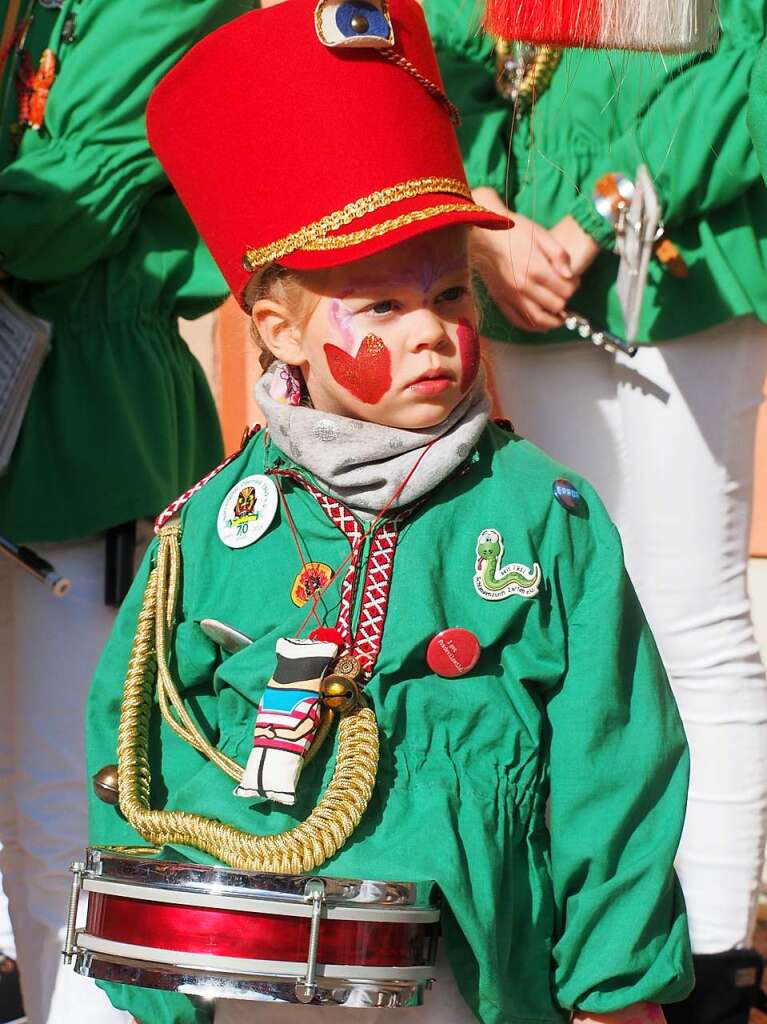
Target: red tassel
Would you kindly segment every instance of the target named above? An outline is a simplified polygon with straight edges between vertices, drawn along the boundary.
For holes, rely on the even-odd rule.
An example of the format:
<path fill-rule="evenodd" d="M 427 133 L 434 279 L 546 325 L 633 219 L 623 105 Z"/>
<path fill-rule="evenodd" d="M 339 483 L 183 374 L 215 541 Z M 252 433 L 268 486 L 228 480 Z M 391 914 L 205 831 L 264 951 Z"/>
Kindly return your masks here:
<path fill-rule="evenodd" d="M 596 0 L 523 0 L 487 0 L 484 24 L 486 29 L 501 38 L 537 44 L 596 47 L 599 43 L 601 16 L 601 3 Z"/>
<path fill-rule="evenodd" d="M 309 635 L 309 639 L 319 641 L 336 643 L 340 651 L 344 646 L 344 641 L 342 635 L 337 629 L 330 627 L 317 627 Z"/>
<path fill-rule="evenodd" d="M 562 47 L 612 48 L 671 52 L 690 52 L 714 48 L 718 37 L 718 15 L 716 0 L 487 0 L 483 25 L 488 32 L 507 40 Z"/>

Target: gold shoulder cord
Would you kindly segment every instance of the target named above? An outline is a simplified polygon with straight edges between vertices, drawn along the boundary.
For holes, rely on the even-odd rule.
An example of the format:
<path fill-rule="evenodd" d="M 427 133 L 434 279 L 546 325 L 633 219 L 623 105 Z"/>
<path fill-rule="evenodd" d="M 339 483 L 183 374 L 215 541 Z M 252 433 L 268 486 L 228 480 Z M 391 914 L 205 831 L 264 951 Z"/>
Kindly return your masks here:
<path fill-rule="evenodd" d="M 180 522 L 173 520 L 160 529 L 158 558 L 147 583 L 125 680 L 118 736 L 118 777 L 120 810 L 134 829 L 148 842 L 160 845 L 174 843 L 187 845 L 211 854 L 225 864 L 236 869 L 295 874 L 313 871 L 342 848 L 357 826 L 369 802 L 375 782 L 379 756 L 378 728 L 373 710 L 362 706 L 340 716 L 337 754 L 333 775 L 323 796 L 308 818 L 295 828 L 271 836 L 256 836 L 210 818 L 186 812 L 153 810 L 150 805 L 149 729 L 155 686 L 162 715 L 175 732 L 238 781 L 244 770 L 204 738 L 186 709 L 168 669 L 168 643 L 173 626 L 180 571 Z M 316 750 L 322 737 L 318 736 L 312 747 Z M 331 720 L 326 715 L 325 732 Z"/>

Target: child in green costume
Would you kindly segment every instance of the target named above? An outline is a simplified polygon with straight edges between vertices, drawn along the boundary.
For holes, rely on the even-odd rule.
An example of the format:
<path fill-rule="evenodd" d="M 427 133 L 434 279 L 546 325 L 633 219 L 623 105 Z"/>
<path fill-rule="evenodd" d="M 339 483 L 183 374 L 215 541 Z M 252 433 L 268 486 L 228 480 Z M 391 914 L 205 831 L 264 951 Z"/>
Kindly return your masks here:
<path fill-rule="evenodd" d="M 91 694 L 88 726 L 90 771 L 115 761 L 122 686 L 154 682 L 146 630 L 151 602 L 176 599 L 167 670 L 211 757 L 188 743 L 157 708 L 150 708 L 150 750 L 126 719 L 120 742 L 120 807 L 94 801 L 91 839 L 96 845 L 167 841 L 162 859 L 222 860 L 232 866 L 364 879 L 436 880 L 444 897 L 438 983 L 423 1007 L 407 1011 L 225 1000 L 194 1004 L 186 995 L 108 984 L 110 998 L 145 1024 L 407 1020 L 451 1024 L 576 1020 L 614 1022 L 661 1019 L 656 1003 L 683 998 L 691 985 L 686 918 L 672 863 L 682 823 L 687 781 L 686 743 L 658 654 L 623 566 L 619 539 L 594 491 L 505 426 L 491 423 L 480 365 L 467 224 L 508 225 L 471 202 L 424 18 L 414 0 L 362 5 L 297 1 L 240 18 L 196 47 L 158 87 L 148 112 L 150 140 L 252 322 L 269 366 L 256 391 L 267 421 L 223 467 L 170 506 L 106 649 Z M 341 702 L 341 727 L 304 767 L 292 805 L 232 794 L 252 751 L 257 706 L 262 703 L 258 736 L 275 740 L 295 707 L 262 700 L 265 688 L 317 678 L 316 656 L 337 655 L 323 691 L 330 706 Z M 361 818 L 341 815 L 349 829 L 320 848 L 291 833 L 276 854 L 252 838 L 284 833 L 305 820 L 338 769 L 334 749 L 373 724 L 381 747 Z M 222 844 L 214 819 L 241 830 L 246 856 Z M 258 110 L 271 112 L 264 136 L 232 130 Z M 222 68 L 232 69 L 227 113 L 212 94 Z M 362 692 L 360 705 L 344 705 L 337 679 Z M 296 143 L 301 128 L 323 118 L 304 153 Z M 135 754 L 148 756 L 149 788 L 132 769 Z M 171 564 L 180 566 L 178 593 L 161 582 Z M 304 651 L 287 651 L 284 638 L 319 644 Z M 137 620 L 142 640 L 128 669 Z M 170 827 L 172 809 L 189 814 Z M 204 139 L 208 159 L 195 160 Z"/>

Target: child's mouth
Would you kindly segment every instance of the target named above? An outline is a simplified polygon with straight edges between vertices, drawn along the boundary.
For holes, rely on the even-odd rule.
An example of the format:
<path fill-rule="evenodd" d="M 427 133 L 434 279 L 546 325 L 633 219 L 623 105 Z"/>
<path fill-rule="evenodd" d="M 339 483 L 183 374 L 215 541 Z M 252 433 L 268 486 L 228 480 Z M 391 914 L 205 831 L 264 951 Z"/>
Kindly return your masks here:
<path fill-rule="evenodd" d="M 430 371 L 414 381 L 408 386 L 408 390 L 416 392 L 417 394 L 429 397 L 440 394 L 450 387 L 452 380 L 450 376 L 440 371 Z"/>

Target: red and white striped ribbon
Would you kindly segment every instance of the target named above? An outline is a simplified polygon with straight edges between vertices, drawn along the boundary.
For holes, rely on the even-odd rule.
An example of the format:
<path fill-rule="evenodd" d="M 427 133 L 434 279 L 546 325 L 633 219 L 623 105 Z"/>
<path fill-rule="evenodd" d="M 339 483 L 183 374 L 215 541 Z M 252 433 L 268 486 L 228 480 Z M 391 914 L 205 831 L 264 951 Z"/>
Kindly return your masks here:
<path fill-rule="evenodd" d="M 351 559 L 340 587 L 340 607 L 335 627 L 341 633 L 351 653 L 360 661 L 365 679 L 370 679 L 380 652 L 393 570 L 395 550 L 401 523 L 413 510 L 409 510 L 382 522 L 373 533 L 365 576 L 357 630 L 352 634 L 352 620 L 358 576 L 358 562 L 366 535 L 360 523 L 351 511 L 338 500 L 321 492 L 297 472 L 290 470 L 275 470 L 274 474 L 292 479 L 312 495 L 330 520 L 347 538 L 352 550 Z"/>
<path fill-rule="evenodd" d="M 154 524 L 154 532 L 158 533 L 162 526 L 175 516 L 193 495 L 197 493 L 214 477 L 240 455 L 241 451 L 252 437 L 262 429 L 258 423 L 246 430 L 240 449 L 225 459 L 217 466 L 206 474 L 203 478 L 169 504 L 156 518 Z"/>

